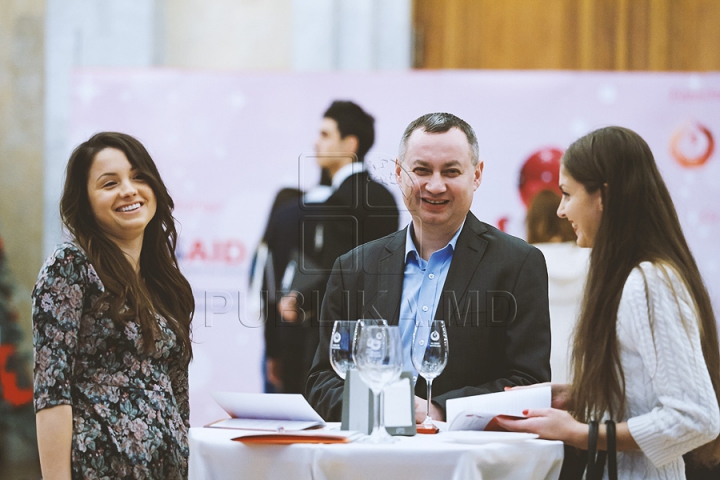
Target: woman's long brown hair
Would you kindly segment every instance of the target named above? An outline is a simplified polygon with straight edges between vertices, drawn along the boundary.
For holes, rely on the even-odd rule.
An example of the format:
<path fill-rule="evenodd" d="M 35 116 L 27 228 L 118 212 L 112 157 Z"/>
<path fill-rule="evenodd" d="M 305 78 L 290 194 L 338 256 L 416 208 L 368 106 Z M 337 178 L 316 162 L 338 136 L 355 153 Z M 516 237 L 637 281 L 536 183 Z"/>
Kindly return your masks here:
<path fill-rule="evenodd" d="M 583 185 L 589 194 L 601 190 L 603 209 L 600 224 L 591 253 L 589 270 L 581 312 L 575 332 L 572 359 L 573 382 L 572 387 L 573 412 L 580 421 L 601 417 L 607 411 L 614 418 L 621 418 L 625 410 L 625 382 L 620 362 L 616 325 L 618 309 L 624 285 L 631 271 L 643 261 L 665 264 L 674 270 L 686 286 L 696 306 L 703 353 L 717 398 L 720 403 L 720 358 L 716 322 L 708 293 L 682 231 L 674 205 L 647 143 L 633 131 L 619 127 L 607 127 L 593 132 L 574 142 L 563 156 L 562 164 L 567 174 Z M 714 465 L 720 461 L 720 437 L 693 452 L 694 460 L 706 465 Z"/>
<path fill-rule="evenodd" d="M 183 360 L 189 362 L 192 356 L 190 333 L 190 325 L 195 306 L 192 291 L 189 283 L 179 270 L 176 254 L 177 234 L 172 213 L 174 204 L 149 153 L 137 139 L 125 134 L 113 132 L 103 132 L 95 135 L 74 150 L 67 165 L 65 184 L 60 204 L 61 217 L 65 226 L 88 256 L 105 288 L 104 299 L 110 303 L 109 315 L 120 326 L 131 320 L 136 320 L 140 325 L 145 353 L 154 353 L 158 331 L 156 313 L 165 317 L 183 352 Z M 119 247 L 105 235 L 99 227 L 91 210 L 88 193 L 88 174 L 96 155 L 105 148 L 114 148 L 123 152 L 132 166 L 142 175 L 155 194 L 157 204 L 156 213 L 145 229 L 140 260 L 140 275 L 137 274 Z"/>

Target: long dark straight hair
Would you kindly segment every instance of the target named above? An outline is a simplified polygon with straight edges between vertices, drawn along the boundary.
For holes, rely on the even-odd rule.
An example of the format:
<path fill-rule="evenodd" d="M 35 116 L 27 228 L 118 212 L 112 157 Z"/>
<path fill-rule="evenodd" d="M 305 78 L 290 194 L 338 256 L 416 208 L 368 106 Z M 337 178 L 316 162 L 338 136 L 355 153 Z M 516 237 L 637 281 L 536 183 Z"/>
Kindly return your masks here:
<path fill-rule="evenodd" d="M 616 325 L 618 309 L 624 285 L 631 271 L 643 261 L 664 265 L 675 271 L 690 293 L 697 313 L 703 354 L 716 395 L 720 402 L 720 358 L 716 323 L 709 295 L 682 231 L 674 205 L 647 143 L 636 132 L 620 127 L 607 127 L 595 131 L 574 142 L 564 154 L 562 164 L 567 174 L 583 185 L 589 194 L 601 191 L 603 211 L 591 254 L 589 272 L 580 316 L 575 333 L 572 358 L 573 381 L 572 392 L 574 414 L 582 421 L 600 417 L 607 411 L 616 419 L 623 415 L 625 408 L 625 382 L 620 363 Z M 720 456 L 720 438 L 695 450 L 692 455 L 698 462 L 708 465 L 716 464 Z"/>
<path fill-rule="evenodd" d="M 183 358 L 188 363 L 192 356 L 190 333 L 190 325 L 195 306 L 192 291 L 189 283 L 179 270 L 176 254 L 177 234 L 172 213 L 174 204 L 149 153 L 138 140 L 127 134 L 112 132 L 100 132 L 74 149 L 67 166 L 65 184 L 60 204 L 61 217 L 65 226 L 88 256 L 105 288 L 104 299 L 109 302 L 111 318 L 119 325 L 124 325 L 130 320 L 137 320 L 142 331 L 143 350 L 150 355 L 154 352 L 158 329 L 155 313 L 164 316 L 182 348 Z M 155 215 L 145 229 L 140 260 L 140 275 L 137 274 L 120 248 L 103 233 L 93 215 L 88 196 L 88 177 L 91 166 L 97 154 L 108 147 L 122 151 L 130 163 L 146 181 L 155 194 L 157 206 Z"/>

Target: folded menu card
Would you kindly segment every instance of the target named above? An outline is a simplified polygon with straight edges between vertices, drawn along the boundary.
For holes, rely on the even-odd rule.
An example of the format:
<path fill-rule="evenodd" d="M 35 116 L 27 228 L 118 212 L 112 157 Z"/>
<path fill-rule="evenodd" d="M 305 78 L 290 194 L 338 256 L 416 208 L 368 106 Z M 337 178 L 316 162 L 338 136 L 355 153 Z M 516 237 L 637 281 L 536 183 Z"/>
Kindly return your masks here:
<path fill-rule="evenodd" d="M 551 407 L 551 386 L 540 386 L 530 388 L 524 388 L 489 394 L 479 395 L 448 400 L 446 404 L 446 416 L 449 430 L 501 430 L 502 428 L 493 420 L 500 415 L 518 417 L 525 417 L 522 410 Z"/>
<path fill-rule="evenodd" d="M 254 430 L 262 430 L 276 432 L 298 431 L 310 428 L 324 426 L 324 421 L 307 402 L 301 394 L 261 394 L 222 392 L 213 392 L 212 396 L 221 407 L 229 414 L 231 418 L 211 423 L 206 427 Z"/>
<path fill-rule="evenodd" d="M 338 431 L 312 430 L 310 431 L 300 431 L 289 433 L 273 433 L 249 434 L 244 435 L 233 438 L 232 440 L 248 444 L 263 444 L 284 445 L 302 443 L 320 443 L 324 444 L 345 443 L 349 443 L 365 435 L 358 432 L 346 431 Z"/>

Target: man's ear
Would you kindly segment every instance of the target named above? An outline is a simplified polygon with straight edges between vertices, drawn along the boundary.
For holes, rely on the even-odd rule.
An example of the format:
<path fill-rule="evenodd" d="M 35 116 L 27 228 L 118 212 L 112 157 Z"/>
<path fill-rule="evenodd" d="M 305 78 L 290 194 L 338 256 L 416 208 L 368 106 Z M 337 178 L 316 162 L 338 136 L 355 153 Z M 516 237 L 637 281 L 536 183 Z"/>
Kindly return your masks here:
<path fill-rule="evenodd" d="M 342 139 L 342 141 L 345 147 L 347 152 L 358 154 L 357 153 L 359 146 L 359 141 L 357 136 L 351 134 Z"/>
<path fill-rule="evenodd" d="M 478 190 L 477 189 L 480 185 L 482 181 L 482 174 L 484 166 L 484 162 L 483 161 L 479 161 L 477 165 L 474 168 L 473 177 L 474 175 L 474 190 Z"/>

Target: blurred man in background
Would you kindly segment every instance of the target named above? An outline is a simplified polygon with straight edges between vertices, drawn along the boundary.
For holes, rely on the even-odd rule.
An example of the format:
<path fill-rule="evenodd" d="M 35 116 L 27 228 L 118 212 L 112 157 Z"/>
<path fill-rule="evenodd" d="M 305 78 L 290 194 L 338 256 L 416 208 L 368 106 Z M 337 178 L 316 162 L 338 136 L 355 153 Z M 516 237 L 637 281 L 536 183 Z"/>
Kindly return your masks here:
<path fill-rule="evenodd" d="M 365 156 L 374 142 L 374 118 L 352 101 L 334 101 L 324 113 L 315 147 L 317 164 L 331 177 L 331 195 L 324 201 L 316 202 L 303 197 L 300 202 L 291 202 L 278 210 L 269 223 L 265 238 L 268 250 L 273 259 L 272 273 L 278 304 L 277 311 L 267 313 L 266 332 L 273 332 L 274 343 L 266 346 L 266 372 L 268 380 L 279 391 L 287 393 L 302 393 L 318 340 L 317 316 L 331 269 L 336 258 L 363 243 L 388 235 L 398 229 L 399 213 L 393 196 L 386 187 L 371 178 L 364 163 Z"/>

